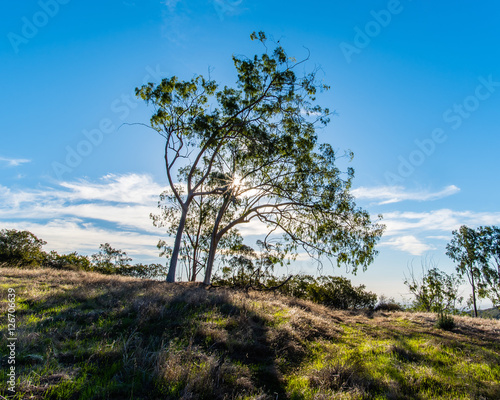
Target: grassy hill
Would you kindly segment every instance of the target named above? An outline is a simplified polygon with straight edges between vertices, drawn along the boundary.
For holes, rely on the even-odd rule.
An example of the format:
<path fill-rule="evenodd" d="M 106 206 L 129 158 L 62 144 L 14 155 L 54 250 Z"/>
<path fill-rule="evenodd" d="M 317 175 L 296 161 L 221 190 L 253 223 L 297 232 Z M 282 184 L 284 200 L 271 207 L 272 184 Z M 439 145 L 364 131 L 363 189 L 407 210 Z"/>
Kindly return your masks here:
<path fill-rule="evenodd" d="M 435 314 L 390 312 L 365 313 L 332 310 L 309 302 L 267 293 L 255 292 L 246 293 L 221 289 L 206 289 L 196 284 L 175 284 L 96 274 L 45 269 L 23 270 L 1 268 L 0 291 L 2 300 L 6 300 L 8 288 L 14 288 L 17 296 L 16 398 L 55 399 L 406 399 L 500 399 L 500 321 L 455 317 L 456 328 L 450 332 L 434 328 Z M 0 395 L 9 395 L 4 384 L 7 380 L 7 302 L 1 301 L 1 354 Z"/>

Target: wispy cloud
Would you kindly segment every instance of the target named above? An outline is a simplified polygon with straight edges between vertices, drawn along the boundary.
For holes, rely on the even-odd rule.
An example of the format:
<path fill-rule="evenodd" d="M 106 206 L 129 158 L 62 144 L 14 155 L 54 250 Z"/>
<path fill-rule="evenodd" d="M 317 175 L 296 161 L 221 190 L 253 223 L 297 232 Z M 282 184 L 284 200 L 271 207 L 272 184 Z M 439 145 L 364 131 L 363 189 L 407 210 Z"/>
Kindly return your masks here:
<path fill-rule="evenodd" d="M 35 189 L 15 189 L 0 185 L 0 228 L 19 229 L 28 229 L 48 242 L 48 248 L 63 252 L 78 251 L 87 253 L 96 251 L 100 243 L 110 242 L 112 246 L 121 248 L 131 254 L 157 255 L 156 244 L 160 237 L 165 238 L 165 230 L 154 227 L 149 217 L 150 213 L 157 213 L 158 195 L 166 188 L 153 180 L 152 176 L 137 174 L 107 175 L 97 181 L 83 180 L 63 182 L 51 187 L 39 187 Z M 500 225 L 500 212 L 492 213 L 441 209 L 425 212 L 396 211 L 383 214 L 386 228 L 381 245 L 416 255 L 420 255 L 427 251 L 434 249 L 450 236 L 452 231 L 464 224 L 472 227 L 482 225 Z M 256 221 L 238 227 L 243 236 L 248 237 L 265 234 L 268 230 L 265 225 Z M 453 186 L 438 192 L 419 196 L 419 198 L 433 198 L 454 192 Z"/>
<path fill-rule="evenodd" d="M 154 227 L 149 217 L 151 212 L 157 212 L 158 195 L 165 189 L 147 175 L 130 174 L 126 175 L 107 175 L 97 182 L 82 180 L 74 182 L 63 182 L 57 186 L 23 190 L 8 188 L 0 185 L 0 228 L 26 229 L 31 231 L 47 241 L 50 249 L 66 252 L 75 250 L 83 252 L 96 251 L 100 243 L 109 242 L 115 247 L 123 246 L 126 252 L 146 254 L 157 252 L 155 247 L 158 239 L 165 233 Z"/>
<path fill-rule="evenodd" d="M 405 235 L 382 242 L 380 246 L 392 247 L 398 250 L 406 252 L 412 255 L 419 256 L 423 254 L 427 251 L 434 249 L 434 247 L 430 245 L 423 242 L 416 237 L 412 235 Z"/>
<path fill-rule="evenodd" d="M 458 193 L 460 190 L 456 185 L 450 185 L 437 192 L 431 192 L 427 190 L 413 191 L 409 191 L 400 186 L 386 186 L 367 188 L 369 187 L 362 187 L 352 190 L 352 194 L 358 199 L 364 199 L 373 200 L 380 204 L 386 204 L 395 203 L 407 200 L 420 201 L 428 201 L 440 199 Z"/>
<path fill-rule="evenodd" d="M 380 246 L 391 247 L 398 250 L 406 252 L 412 255 L 421 255 L 427 251 L 434 250 L 450 240 L 452 231 L 457 229 L 462 225 L 466 225 L 472 227 L 476 227 L 482 225 L 500 225 L 500 212 L 488 212 L 456 211 L 448 209 L 440 209 L 426 212 L 403 212 L 397 211 L 384 214 L 384 222 L 386 229 Z"/>
<path fill-rule="evenodd" d="M 3 163 L 7 164 L 8 167 L 14 167 L 18 166 L 22 164 L 31 162 L 31 160 L 27 159 L 16 159 L 12 158 L 0 157 L 0 163 Z"/>
<path fill-rule="evenodd" d="M 392 212 L 384 214 L 384 223 L 386 226 L 385 236 L 403 235 L 412 232 L 419 232 L 423 233 L 440 232 L 448 234 L 457 229 L 462 225 L 474 227 L 482 225 L 496 225 L 500 224 L 500 212 L 483 212 L 461 211 L 456 211 L 448 209 L 440 209 L 427 212 Z"/>
<path fill-rule="evenodd" d="M 146 175 L 131 174 L 122 176 L 108 175 L 102 178 L 98 183 L 82 180 L 75 182 L 63 182 L 56 188 L 49 187 L 27 190 L 12 190 L 6 187 L 0 186 L 0 219 L 13 219 L 44 220 L 60 218 L 78 218 L 99 220 L 112 223 L 122 228 L 137 229 L 150 232 L 156 230 L 149 219 L 149 213 L 154 212 L 158 199 L 158 195 L 165 189 Z"/>

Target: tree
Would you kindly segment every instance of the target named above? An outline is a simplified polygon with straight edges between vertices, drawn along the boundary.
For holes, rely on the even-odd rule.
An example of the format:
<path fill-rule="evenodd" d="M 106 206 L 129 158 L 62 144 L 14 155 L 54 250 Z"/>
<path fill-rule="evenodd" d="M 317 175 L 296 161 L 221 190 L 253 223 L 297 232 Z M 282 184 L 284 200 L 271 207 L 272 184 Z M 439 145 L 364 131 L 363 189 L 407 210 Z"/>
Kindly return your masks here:
<path fill-rule="evenodd" d="M 136 90 L 139 96 L 156 107 L 150 125 L 166 138 L 165 157 L 167 175 L 171 191 L 180 208 L 176 233 L 167 281 L 173 281 L 190 206 L 196 197 L 211 196 L 216 205 L 217 211 L 213 224 L 204 283 L 209 284 L 218 247 L 223 237 L 237 225 L 257 219 L 270 225 L 272 230 L 283 229 L 291 251 L 300 246 L 310 252 L 337 257 L 338 262 L 366 266 L 375 255 L 374 246 L 381 234 L 382 227 L 371 223 L 367 213 L 356 208 L 349 193 L 353 171 L 349 168 L 344 181 L 335 165 L 335 155 L 330 145 L 317 145 L 316 126 L 328 124 L 329 110 L 313 104 L 317 90 L 329 88 L 316 82 L 316 71 L 299 78 L 294 70 L 306 60 L 297 62 L 286 54 L 280 45 L 270 54 L 266 53 L 252 58 L 233 57 L 237 75 L 236 88 L 225 87 L 218 91 L 215 83 L 200 76 L 188 82 L 179 82 L 176 77 L 165 79 L 157 86 L 150 84 Z M 184 194 L 180 192 L 173 178 L 173 173 L 182 161 L 186 170 L 183 182 Z M 252 40 L 257 39 L 266 47 L 267 38 L 263 32 L 251 35 Z"/>
<path fill-rule="evenodd" d="M 42 250 L 42 246 L 46 244 L 46 242 L 38 238 L 32 233 L 28 231 L 22 231 L 3 229 L 0 232 L 0 262 L 6 262 L 21 265 L 40 265 L 45 261 L 46 253 Z"/>
<path fill-rule="evenodd" d="M 205 193 L 200 189 L 211 174 L 214 160 L 218 153 L 232 142 L 243 142 L 252 143 L 257 147 L 265 137 L 259 136 L 258 123 L 271 124 L 273 119 L 281 113 L 281 107 L 285 108 L 290 101 L 288 93 L 298 86 L 308 91 L 311 85 L 310 78 L 296 79 L 290 68 L 278 71 L 276 65 L 277 56 L 281 65 L 286 61 L 284 53 L 279 47 L 275 52 L 275 57 L 270 57 L 266 54 L 260 58 L 254 57 L 257 68 L 249 69 L 238 58 L 234 57 L 235 66 L 242 66 L 238 71 L 238 90 L 226 87 L 218 92 L 215 82 L 199 76 L 189 81 L 180 82 L 177 77 L 165 79 L 157 86 L 151 83 L 136 90 L 137 95 L 155 107 L 155 112 L 151 120 L 151 126 L 166 139 L 164 155 L 169 186 L 180 208 L 179 221 L 173 247 L 167 281 L 173 281 L 189 207 L 195 197 L 210 194 L 223 194 L 223 187 Z M 183 182 L 186 189 L 185 195 L 178 192 L 172 175 L 181 163 L 187 164 L 188 171 Z M 259 38 L 264 42 L 266 36 L 261 32 Z M 208 105 L 217 105 L 211 111 Z M 252 39 L 258 37 L 253 33 Z"/>
<path fill-rule="evenodd" d="M 464 225 L 457 231 L 452 231 L 452 239 L 446 248 L 447 250 L 446 254 L 454 261 L 458 263 L 456 268 L 460 277 L 466 276 L 471 286 L 472 290 L 471 298 L 475 317 L 477 317 L 477 309 L 476 298 L 484 296 L 485 281 L 480 267 L 483 263 L 483 254 L 479 237 L 476 231 Z"/>
<path fill-rule="evenodd" d="M 485 296 L 489 297 L 495 306 L 500 307 L 500 227 L 494 226 L 487 226 L 483 227 L 479 227 L 477 230 L 482 251 L 481 259 L 482 267 L 482 273 L 487 285 Z"/>
<path fill-rule="evenodd" d="M 100 243 L 99 252 L 91 256 L 93 262 L 99 271 L 105 273 L 112 274 L 117 272 L 117 270 L 121 269 L 127 266 L 132 259 L 127 256 L 126 252 L 119 249 L 115 249 L 111 247 L 109 243 L 101 244 Z"/>
<path fill-rule="evenodd" d="M 415 297 L 413 304 L 413 308 L 421 311 L 442 313 L 443 312 L 452 313 L 456 312 L 457 303 L 461 302 L 464 299 L 458 295 L 458 290 L 461 283 L 461 279 L 452 274 L 451 275 L 439 270 L 435 264 L 430 268 L 426 268 L 422 263 L 422 275 L 420 279 L 415 277 L 413 269 L 410 269 L 410 276 L 405 278 L 404 284 L 408 287 L 410 291 Z"/>

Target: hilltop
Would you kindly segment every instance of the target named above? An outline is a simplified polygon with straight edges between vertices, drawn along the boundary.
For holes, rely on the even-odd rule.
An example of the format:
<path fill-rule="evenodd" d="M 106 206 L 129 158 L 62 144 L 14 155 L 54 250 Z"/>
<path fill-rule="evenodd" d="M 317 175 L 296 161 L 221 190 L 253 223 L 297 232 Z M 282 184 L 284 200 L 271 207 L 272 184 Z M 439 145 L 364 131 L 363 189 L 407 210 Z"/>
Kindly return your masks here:
<path fill-rule="evenodd" d="M 9 288 L 13 288 L 17 297 L 16 326 L 16 398 L 53 399 L 382 399 L 500 399 L 500 321 L 456 316 L 453 332 L 435 328 L 435 314 L 399 312 L 361 312 L 333 310 L 310 302 L 265 292 L 248 292 L 204 287 L 198 284 L 176 284 L 93 273 L 43 269 L 26 269 L 2 268 L 0 286 L 2 299 L 6 301 Z M 1 303 L 1 348 L 2 366 L 7 362 L 7 301 Z M 7 371 L 4 367 L 0 374 L 1 382 L 7 382 Z M 2 384 L 0 395 L 10 395 Z"/>

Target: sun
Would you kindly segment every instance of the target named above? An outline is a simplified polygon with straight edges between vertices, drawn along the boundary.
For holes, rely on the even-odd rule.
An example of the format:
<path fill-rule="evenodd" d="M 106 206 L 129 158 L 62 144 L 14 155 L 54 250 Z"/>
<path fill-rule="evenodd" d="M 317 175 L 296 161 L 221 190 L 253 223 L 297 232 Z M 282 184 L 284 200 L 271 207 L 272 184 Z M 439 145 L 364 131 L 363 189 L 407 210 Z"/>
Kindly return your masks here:
<path fill-rule="evenodd" d="M 240 177 L 236 175 L 233 178 L 232 182 L 232 186 L 235 188 L 237 188 L 241 187 L 242 183 L 241 177 Z"/>

